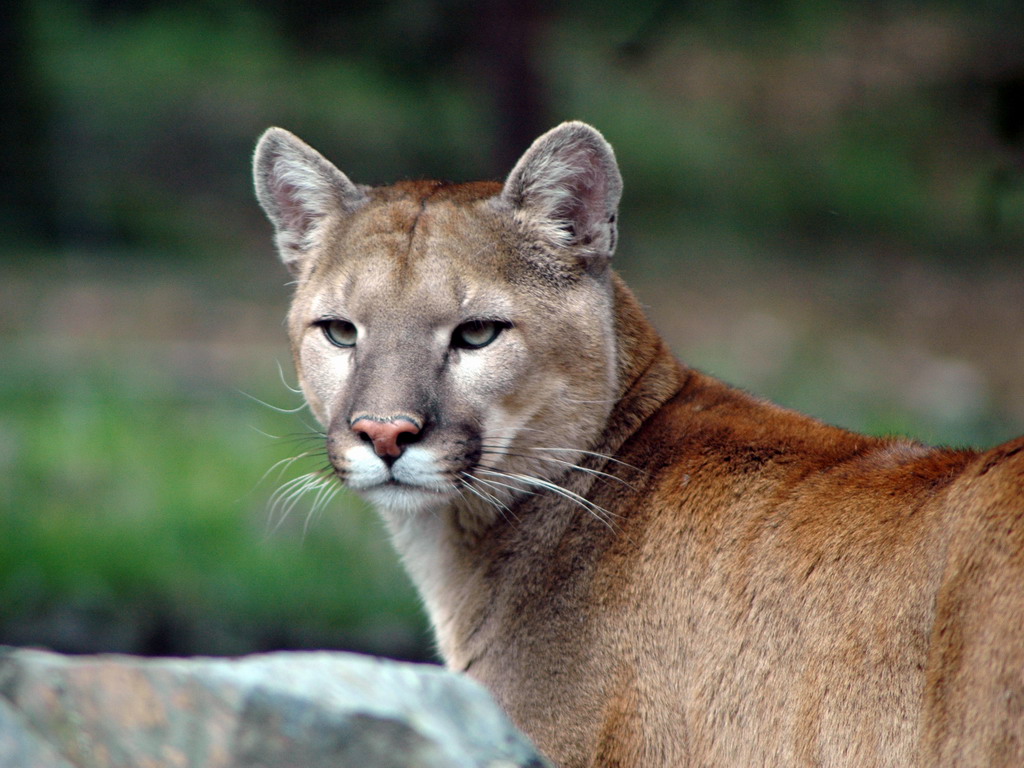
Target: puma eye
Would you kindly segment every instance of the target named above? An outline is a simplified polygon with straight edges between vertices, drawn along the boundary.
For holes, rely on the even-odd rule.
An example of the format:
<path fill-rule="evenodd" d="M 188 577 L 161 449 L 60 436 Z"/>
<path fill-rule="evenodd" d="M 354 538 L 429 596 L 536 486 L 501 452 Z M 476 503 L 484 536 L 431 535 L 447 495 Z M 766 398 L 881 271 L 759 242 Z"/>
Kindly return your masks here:
<path fill-rule="evenodd" d="M 486 320 L 476 320 L 460 324 L 454 331 L 452 337 L 452 347 L 464 349 L 479 349 L 492 343 L 509 324 L 500 321 Z"/>
<path fill-rule="evenodd" d="M 350 322 L 342 320 L 323 320 L 319 324 L 325 336 L 330 342 L 336 346 L 345 348 L 355 346 L 357 337 L 357 328 Z"/>

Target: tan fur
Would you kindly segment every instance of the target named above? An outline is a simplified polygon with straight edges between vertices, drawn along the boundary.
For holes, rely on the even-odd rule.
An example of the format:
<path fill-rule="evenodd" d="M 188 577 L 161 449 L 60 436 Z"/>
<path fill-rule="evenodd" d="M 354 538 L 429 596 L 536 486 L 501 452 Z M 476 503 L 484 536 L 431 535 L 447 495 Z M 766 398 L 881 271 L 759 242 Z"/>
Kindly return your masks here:
<path fill-rule="evenodd" d="M 356 186 L 308 146 L 278 128 L 267 132 L 256 153 L 257 190 L 297 284 L 288 323 L 301 384 L 327 438 L 337 476 L 376 503 L 424 599 L 446 664 L 487 684 L 516 722 L 561 766 L 1022 766 L 1024 755 L 1024 438 L 985 452 L 957 451 L 848 433 L 753 397 L 675 362 L 608 261 L 615 244 L 615 215 L 621 184 L 611 149 L 593 128 L 570 122 L 539 138 L 503 185 L 416 182 L 375 189 Z M 389 467 L 350 426 L 354 413 L 414 420 L 424 428 Z M 482 319 L 508 323 L 490 345 L 471 350 L 456 348 L 460 324 Z M 359 339 L 352 348 L 334 348 L 314 322 L 327 317 L 355 323 Z"/>

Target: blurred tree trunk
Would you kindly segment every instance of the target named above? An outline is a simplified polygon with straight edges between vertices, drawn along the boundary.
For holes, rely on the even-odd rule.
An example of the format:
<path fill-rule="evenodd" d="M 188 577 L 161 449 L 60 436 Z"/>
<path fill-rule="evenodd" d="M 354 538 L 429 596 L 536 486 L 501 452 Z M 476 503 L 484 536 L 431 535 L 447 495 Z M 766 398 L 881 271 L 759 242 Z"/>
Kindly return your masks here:
<path fill-rule="evenodd" d="M 0 98 L 0 176 L 5 181 L 0 187 L 0 218 L 11 232 L 23 232 L 25 236 L 48 241 L 55 239 L 54 222 L 54 193 L 47 137 L 48 126 L 46 101 L 30 54 L 27 27 L 28 8 L 25 0 L 4 0 L 0 5 L 0 75 L 3 79 Z"/>
<path fill-rule="evenodd" d="M 470 53 L 471 60 L 480 62 L 483 88 L 493 104 L 497 122 L 496 140 L 493 151 L 494 171 L 499 175 L 506 173 L 533 140 L 549 127 L 549 113 L 543 81 L 537 71 L 534 59 L 545 19 L 538 0 L 480 0 L 476 6 L 479 18 Z"/>

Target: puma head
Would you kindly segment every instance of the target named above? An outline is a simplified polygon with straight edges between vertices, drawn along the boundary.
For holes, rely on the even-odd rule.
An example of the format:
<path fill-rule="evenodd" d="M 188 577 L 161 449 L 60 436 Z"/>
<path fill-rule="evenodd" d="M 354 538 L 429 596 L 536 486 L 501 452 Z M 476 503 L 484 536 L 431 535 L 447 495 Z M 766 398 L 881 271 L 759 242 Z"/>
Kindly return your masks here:
<path fill-rule="evenodd" d="M 254 162 L 256 194 L 275 230 L 278 253 L 296 281 L 287 323 L 298 377 L 310 408 L 325 430 L 329 460 L 341 481 L 373 502 L 387 516 L 452 505 L 468 527 L 486 526 L 510 499 L 555 481 L 598 439 L 617 392 L 610 261 L 616 242 L 616 214 L 622 185 L 612 148 L 595 129 L 574 121 L 550 130 L 530 147 L 504 182 L 454 183 L 410 180 L 381 188 L 355 184 L 322 155 L 285 130 L 271 127 L 259 141 Z"/>

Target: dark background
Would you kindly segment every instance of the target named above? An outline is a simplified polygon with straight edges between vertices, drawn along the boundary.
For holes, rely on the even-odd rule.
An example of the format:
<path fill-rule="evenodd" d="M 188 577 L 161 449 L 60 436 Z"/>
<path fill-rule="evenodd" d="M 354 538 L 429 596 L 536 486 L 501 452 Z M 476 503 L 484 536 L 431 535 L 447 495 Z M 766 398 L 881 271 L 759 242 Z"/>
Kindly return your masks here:
<path fill-rule="evenodd" d="M 0 643 L 40 644 L 60 650 L 231 654 L 278 648 L 340 647 L 411 658 L 430 657 L 430 641 L 414 596 L 375 517 L 344 494 L 312 513 L 316 493 L 271 496 L 275 489 L 322 464 L 316 453 L 305 411 L 278 412 L 298 407 L 282 323 L 289 289 L 250 189 L 249 163 L 255 138 L 270 124 L 285 126 L 313 144 L 358 182 L 381 183 L 401 178 L 501 179 L 535 136 L 566 118 L 590 121 L 615 145 L 626 183 L 617 263 L 683 359 L 744 387 L 848 428 L 961 444 L 985 445 L 1024 432 L 1024 13 L 1016 0 L 972 2 L 490 2 L 411 0 L 387 3 L 7 0 L 0 10 Z"/>

